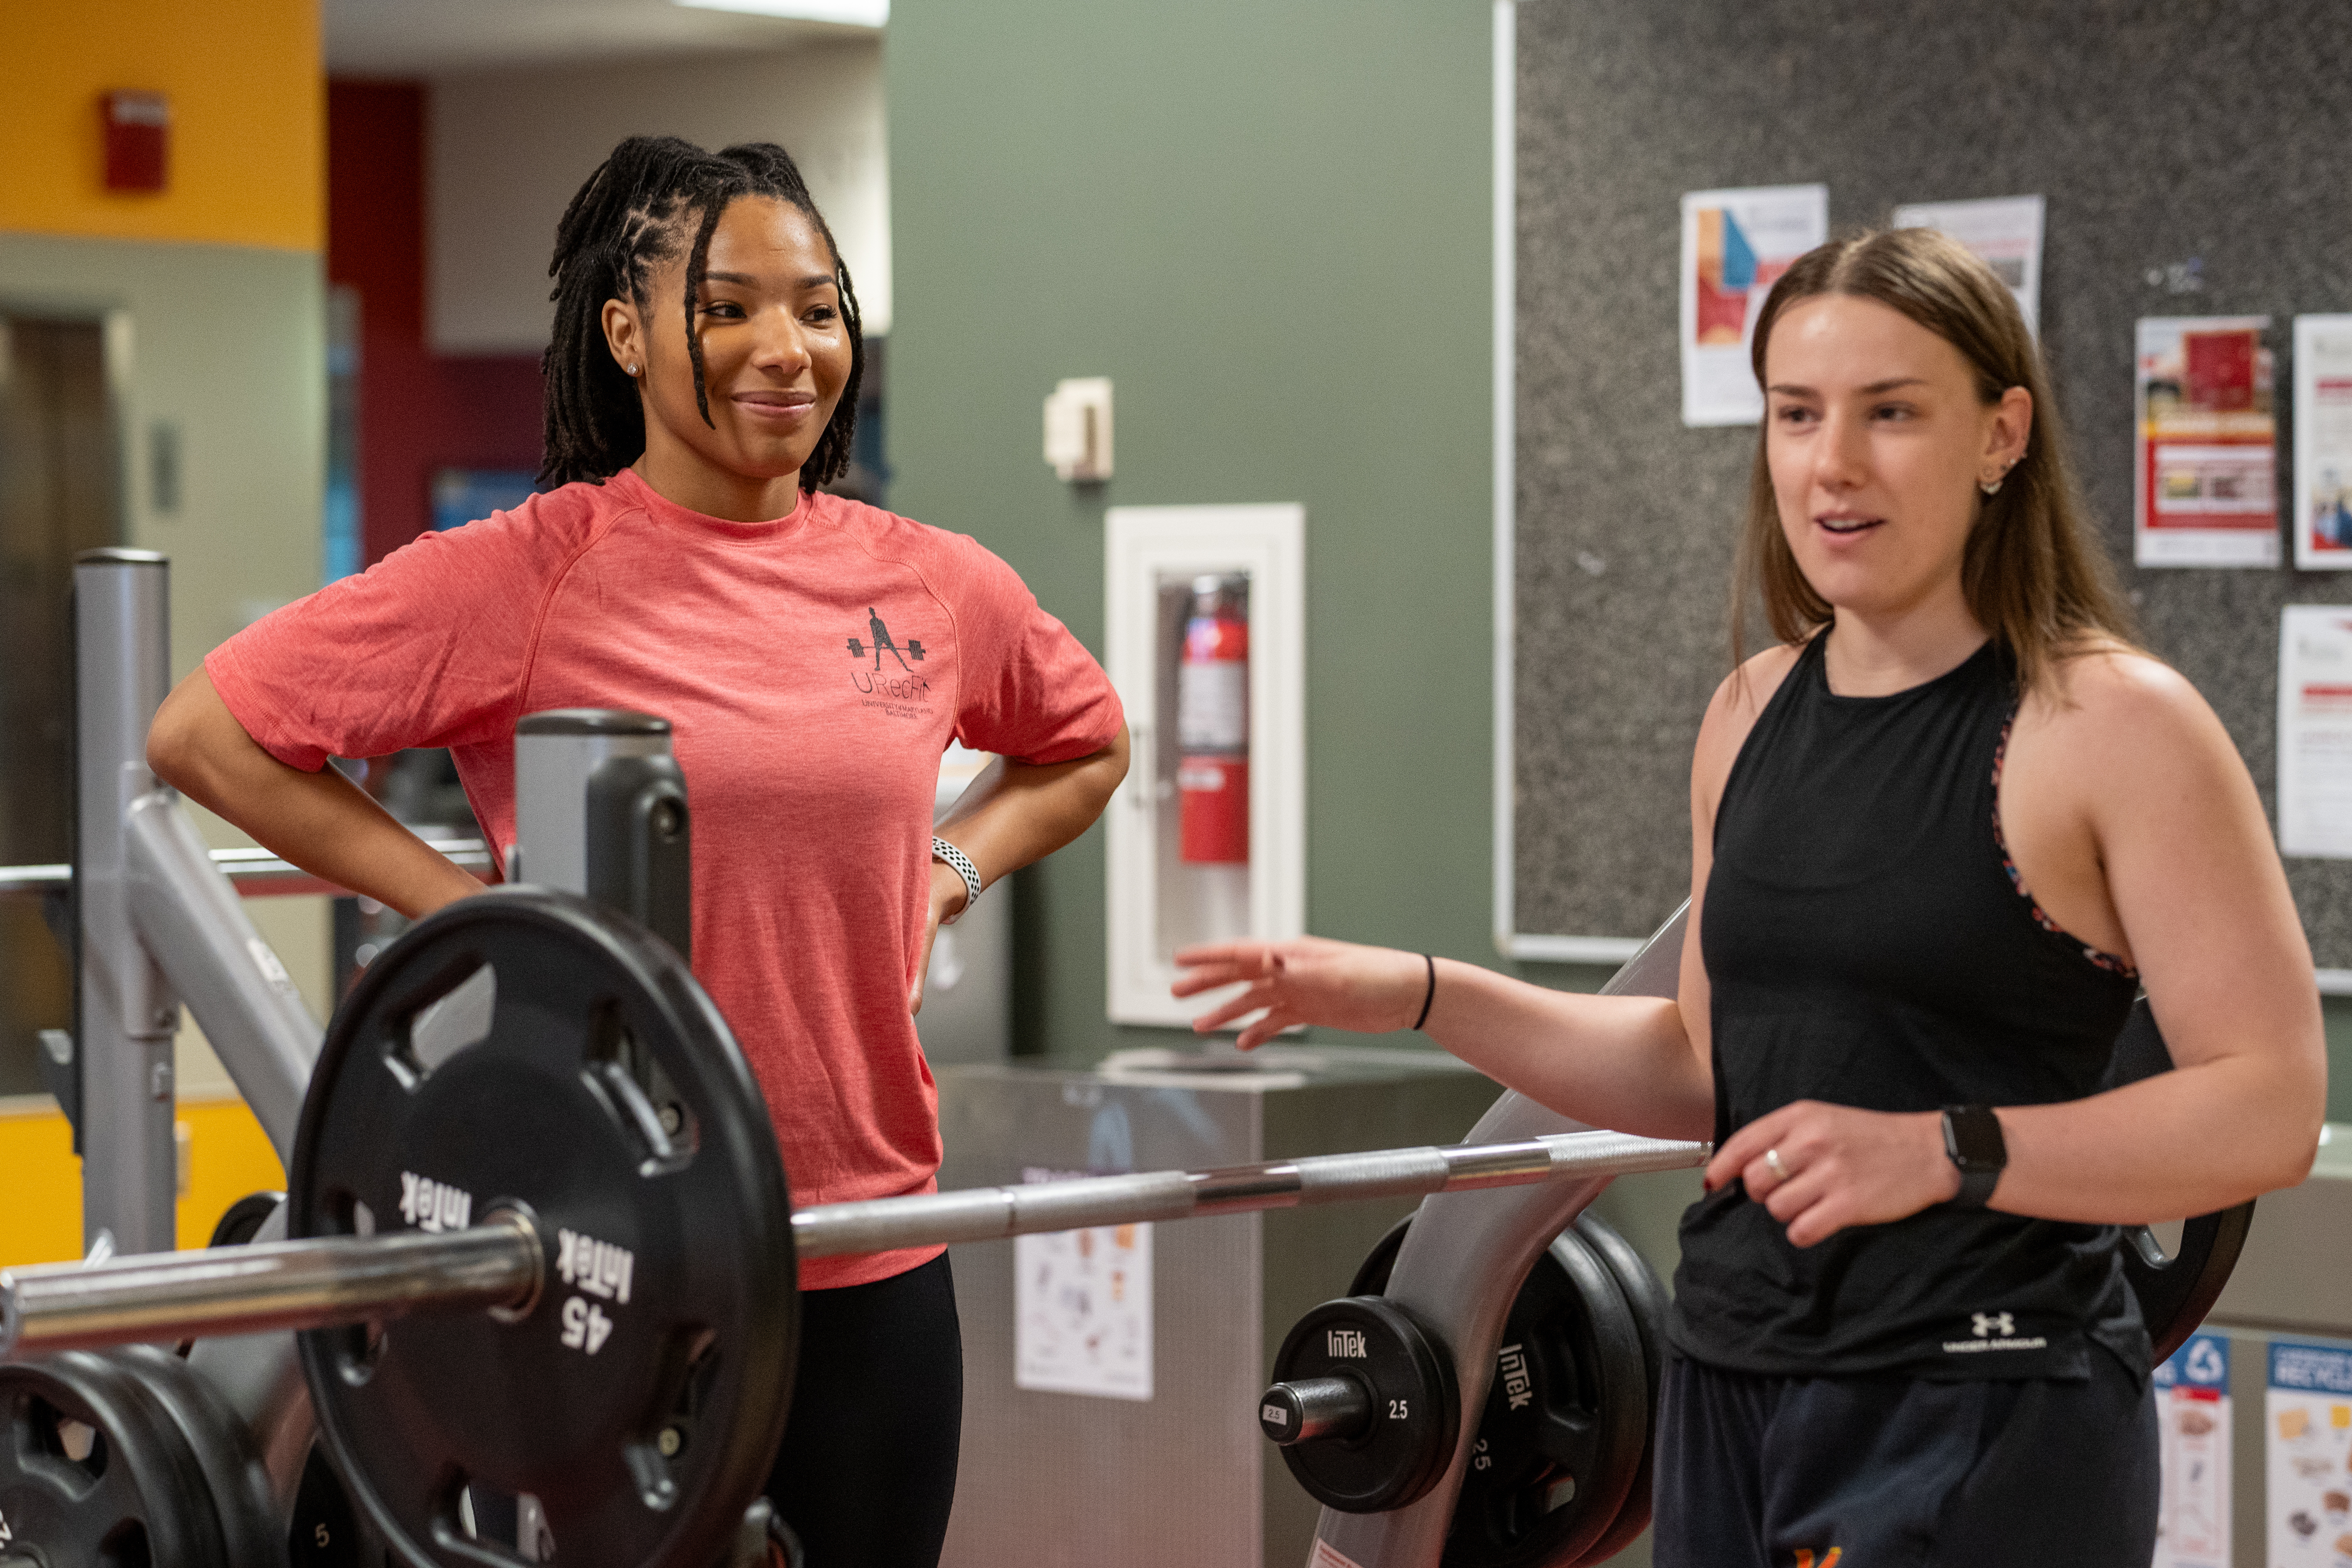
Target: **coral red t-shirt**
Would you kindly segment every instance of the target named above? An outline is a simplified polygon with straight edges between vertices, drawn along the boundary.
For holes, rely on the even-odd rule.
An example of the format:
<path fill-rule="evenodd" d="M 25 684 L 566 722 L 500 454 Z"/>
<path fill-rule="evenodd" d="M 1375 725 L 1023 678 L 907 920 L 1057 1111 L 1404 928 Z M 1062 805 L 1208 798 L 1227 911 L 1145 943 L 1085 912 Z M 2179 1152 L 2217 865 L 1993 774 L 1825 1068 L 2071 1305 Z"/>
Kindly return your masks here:
<path fill-rule="evenodd" d="M 1007 565 L 974 541 L 831 495 L 808 494 L 786 519 L 746 525 L 685 510 L 625 469 L 602 486 L 576 482 L 456 531 L 425 534 L 377 564 L 264 618 L 213 651 L 205 667 L 231 712 L 274 757 L 313 772 L 331 755 L 373 758 L 410 747 L 449 747 L 479 823 L 501 852 L 514 838 L 514 731 L 526 713 L 573 706 L 636 710 L 668 718 L 693 805 L 695 971 L 729 1019 L 763 1089 L 798 1204 L 821 1204 L 930 1191 L 940 1155 L 935 1089 L 906 1003 L 929 908 L 929 835 L 939 759 L 950 736 L 975 749 L 1045 764 L 1090 754 L 1111 742 L 1123 718 L 1102 668 Z M 883 1279 L 936 1257 L 935 1248 L 805 1263 L 803 1284 L 824 1289 Z"/>

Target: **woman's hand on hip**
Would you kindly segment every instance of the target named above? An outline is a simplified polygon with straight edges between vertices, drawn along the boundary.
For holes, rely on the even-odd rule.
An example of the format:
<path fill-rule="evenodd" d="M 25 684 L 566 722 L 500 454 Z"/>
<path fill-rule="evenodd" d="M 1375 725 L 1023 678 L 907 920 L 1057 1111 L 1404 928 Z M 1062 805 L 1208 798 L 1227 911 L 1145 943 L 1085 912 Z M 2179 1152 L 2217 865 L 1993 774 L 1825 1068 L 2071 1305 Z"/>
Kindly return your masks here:
<path fill-rule="evenodd" d="M 934 860 L 930 863 L 930 893 L 927 921 L 908 994 L 909 1015 L 919 1015 L 922 1007 L 932 952 L 942 923 L 961 910 L 969 901 L 969 890 L 961 875 L 944 862 Z"/>
<path fill-rule="evenodd" d="M 1247 988 L 1193 1020 L 1194 1032 L 1207 1033 L 1262 1009 L 1264 1014 L 1244 1027 L 1235 1044 L 1248 1050 L 1291 1026 L 1312 1024 L 1363 1032 L 1387 1032 L 1410 1028 L 1420 1011 L 1427 988 L 1428 966 L 1421 954 L 1307 937 L 1276 942 L 1255 941 L 1199 946 L 1179 952 L 1173 959 L 1181 972 L 1171 993 L 1181 998 L 1241 983 Z"/>
<path fill-rule="evenodd" d="M 1784 1226 L 1791 1245 L 1809 1247 L 1850 1226 L 1894 1222 L 1958 1195 L 1960 1178 L 1944 1146 L 1939 1112 L 1885 1113 L 1808 1100 L 1789 1104 L 1746 1125 L 1722 1145 L 1706 1170 L 1705 1184 L 1710 1193 L 1736 1179 Z"/>

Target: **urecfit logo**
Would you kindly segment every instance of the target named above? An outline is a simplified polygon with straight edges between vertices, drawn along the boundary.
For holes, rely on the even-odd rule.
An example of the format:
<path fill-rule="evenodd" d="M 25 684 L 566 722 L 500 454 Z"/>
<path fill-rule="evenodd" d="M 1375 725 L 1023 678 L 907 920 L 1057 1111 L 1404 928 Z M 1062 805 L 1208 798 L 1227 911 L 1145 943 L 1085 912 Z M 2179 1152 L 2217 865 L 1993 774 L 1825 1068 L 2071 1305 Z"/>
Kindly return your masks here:
<path fill-rule="evenodd" d="M 847 652 L 862 665 L 853 675 L 853 684 L 861 693 L 902 701 L 921 699 L 929 689 L 928 680 L 913 668 L 926 659 L 928 654 L 919 638 L 908 637 L 903 645 L 894 639 L 883 617 L 870 605 L 868 611 L 868 641 L 853 635 L 846 639 Z M 898 674 L 886 674 L 883 660 L 886 653 L 896 662 Z M 874 663 L 870 671 L 861 667 L 869 654 Z"/>
<path fill-rule="evenodd" d="M 2007 1311 L 1970 1313 L 1970 1338 L 1944 1342 L 1942 1348 L 1946 1353 L 1962 1354 L 1997 1352 L 2041 1350 L 2047 1346 L 2047 1337 L 2037 1335 L 2022 1337 L 2018 1335 L 2014 1315 Z"/>

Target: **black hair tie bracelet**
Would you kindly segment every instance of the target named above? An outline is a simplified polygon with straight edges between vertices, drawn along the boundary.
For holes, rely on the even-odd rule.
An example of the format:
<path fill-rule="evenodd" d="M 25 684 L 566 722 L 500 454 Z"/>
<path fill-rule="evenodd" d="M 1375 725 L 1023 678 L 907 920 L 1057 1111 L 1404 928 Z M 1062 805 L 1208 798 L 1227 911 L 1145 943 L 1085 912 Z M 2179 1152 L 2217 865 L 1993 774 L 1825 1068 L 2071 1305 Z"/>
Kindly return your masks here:
<path fill-rule="evenodd" d="M 1433 1001 L 1435 975 L 1433 956 L 1424 953 L 1424 957 L 1428 976 L 1423 1002 L 1417 1016 L 1411 1027 L 1415 1031 L 1420 1030 L 1425 1022 Z"/>

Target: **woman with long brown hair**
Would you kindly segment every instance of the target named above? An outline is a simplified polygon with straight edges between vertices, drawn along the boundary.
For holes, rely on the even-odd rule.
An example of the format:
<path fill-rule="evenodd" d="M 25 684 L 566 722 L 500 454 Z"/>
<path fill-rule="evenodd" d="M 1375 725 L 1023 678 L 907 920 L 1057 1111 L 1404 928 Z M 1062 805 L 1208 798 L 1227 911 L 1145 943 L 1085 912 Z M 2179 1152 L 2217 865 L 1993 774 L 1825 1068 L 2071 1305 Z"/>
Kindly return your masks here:
<path fill-rule="evenodd" d="M 1685 1215 L 1658 1451 L 1656 1561 L 1681 1565 L 2058 1562 L 2143 1568 L 2154 1546 L 2158 1483 L 2147 1334 L 2116 1257 L 2117 1227 L 2225 1208 L 2306 1174 L 2324 1110 L 2325 1057 L 2314 970 L 2255 789 L 2226 731 L 2184 679 L 2138 648 L 2086 524 L 2041 358 L 2007 289 L 1964 247 L 1923 229 L 1834 241 L 1802 257 L 1771 290 L 1752 341 L 1767 405 L 1734 590 L 1734 649 L 1742 607 L 1760 596 L 1773 645 L 1737 664 L 1709 703 L 1693 758 L 1691 905 L 1675 999 L 1559 994 L 1456 962 L 1315 940 L 1192 950 L 1180 994 L 1246 983 L 1196 1027 L 1245 1020 L 1244 1047 L 1301 1022 L 1379 1031 L 1412 1025 L 1511 1087 L 1589 1124 L 1717 1142 L 1703 1196 Z M 2116 1033 L 2144 987 L 2179 1070 L 2099 1093 Z"/>

